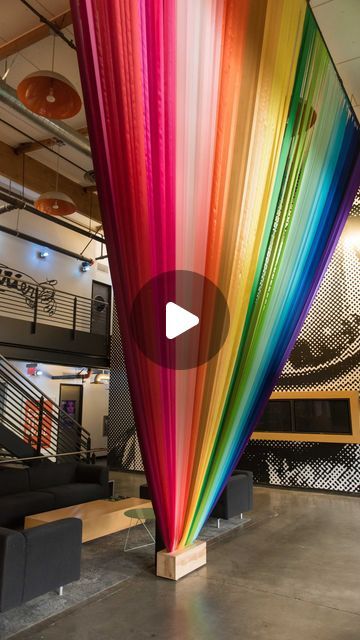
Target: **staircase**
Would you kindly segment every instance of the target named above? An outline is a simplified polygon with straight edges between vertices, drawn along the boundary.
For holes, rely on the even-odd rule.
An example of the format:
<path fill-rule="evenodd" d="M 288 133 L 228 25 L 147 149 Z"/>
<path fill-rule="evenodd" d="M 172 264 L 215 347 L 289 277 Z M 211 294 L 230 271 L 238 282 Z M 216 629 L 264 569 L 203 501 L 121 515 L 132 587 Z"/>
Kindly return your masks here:
<path fill-rule="evenodd" d="M 57 462 L 82 459 L 90 462 L 91 438 L 89 432 L 74 420 L 48 397 L 25 376 L 0 355 L 0 459 L 5 461 L 10 458 L 27 459 L 26 464 L 31 464 L 39 461 L 39 457 L 47 457 L 50 461 Z"/>

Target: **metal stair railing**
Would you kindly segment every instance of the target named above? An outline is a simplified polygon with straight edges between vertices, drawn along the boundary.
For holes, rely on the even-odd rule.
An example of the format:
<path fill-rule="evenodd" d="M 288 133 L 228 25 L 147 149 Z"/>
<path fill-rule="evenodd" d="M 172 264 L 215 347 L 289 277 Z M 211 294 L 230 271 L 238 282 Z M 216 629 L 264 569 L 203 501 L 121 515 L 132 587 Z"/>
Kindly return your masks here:
<path fill-rule="evenodd" d="M 46 283 L 39 284 L 10 276 L 4 269 L 0 269 L 0 317 L 14 318 L 31 322 L 32 328 L 32 333 L 36 333 L 38 325 L 43 324 L 70 330 L 74 339 L 77 331 L 92 333 L 92 319 L 93 311 L 104 313 L 104 336 L 109 325 L 110 306 L 106 301 L 71 294 L 57 289 Z"/>
<path fill-rule="evenodd" d="M 59 453 L 78 452 L 75 457 L 84 458 L 90 463 L 91 438 L 90 433 L 57 405 L 32 382 L 2 356 L 0 354 L 0 425 L 9 430 L 23 441 L 31 445 L 35 456 L 43 455 L 47 457 L 54 456 L 55 461 Z"/>

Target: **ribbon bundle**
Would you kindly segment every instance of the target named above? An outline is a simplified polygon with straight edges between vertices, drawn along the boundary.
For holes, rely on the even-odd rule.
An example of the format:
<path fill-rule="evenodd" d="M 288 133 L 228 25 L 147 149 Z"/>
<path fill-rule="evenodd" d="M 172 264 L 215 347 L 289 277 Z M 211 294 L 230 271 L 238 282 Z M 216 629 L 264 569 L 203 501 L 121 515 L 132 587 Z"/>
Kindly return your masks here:
<path fill-rule="evenodd" d="M 169 550 L 189 544 L 197 537 L 249 438 L 295 340 L 338 239 L 359 184 L 359 129 L 306 0 L 107 0 L 71 0 L 79 60 L 110 264 L 134 409 L 143 458 L 160 532 Z M 221 351 L 206 364 L 186 371 L 165 368 L 145 358 L 132 339 L 129 322 L 132 303 L 141 286 L 162 272 L 182 269 L 202 274 L 216 284 L 227 299 L 231 318 L 229 334 Z"/>

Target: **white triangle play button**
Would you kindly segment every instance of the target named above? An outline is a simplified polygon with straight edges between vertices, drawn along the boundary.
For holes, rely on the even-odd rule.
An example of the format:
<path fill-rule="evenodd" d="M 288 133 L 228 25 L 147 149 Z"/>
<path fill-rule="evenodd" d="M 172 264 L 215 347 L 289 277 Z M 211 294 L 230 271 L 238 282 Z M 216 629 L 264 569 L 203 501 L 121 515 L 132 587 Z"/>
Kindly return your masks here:
<path fill-rule="evenodd" d="M 166 337 L 169 339 L 173 339 L 199 324 L 199 317 L 180 306 L 172 302 L 168 302 L 166 305 Z"/>

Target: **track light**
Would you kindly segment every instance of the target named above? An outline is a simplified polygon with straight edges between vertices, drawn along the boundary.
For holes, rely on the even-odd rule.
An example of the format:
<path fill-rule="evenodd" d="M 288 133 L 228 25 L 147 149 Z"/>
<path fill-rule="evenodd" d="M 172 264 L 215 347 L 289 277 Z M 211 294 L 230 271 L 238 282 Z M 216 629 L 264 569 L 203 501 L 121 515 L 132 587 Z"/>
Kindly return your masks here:
<path fill-rule="evenodd" d="M 87 261 L 83 261 L 81 264 L 80 269 L 82 272 L 86 272 L 90 270 L 91 264 L 91 263 Z"/>

